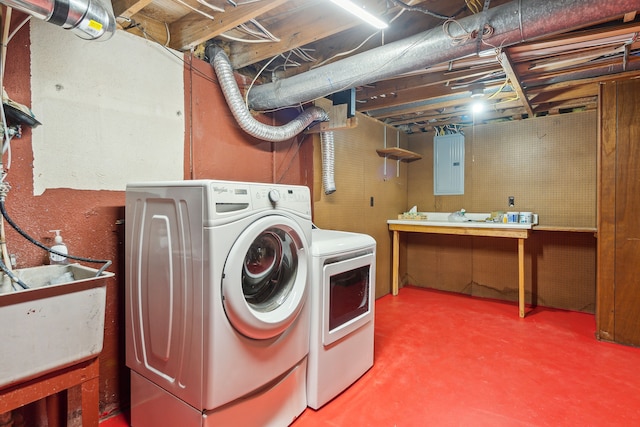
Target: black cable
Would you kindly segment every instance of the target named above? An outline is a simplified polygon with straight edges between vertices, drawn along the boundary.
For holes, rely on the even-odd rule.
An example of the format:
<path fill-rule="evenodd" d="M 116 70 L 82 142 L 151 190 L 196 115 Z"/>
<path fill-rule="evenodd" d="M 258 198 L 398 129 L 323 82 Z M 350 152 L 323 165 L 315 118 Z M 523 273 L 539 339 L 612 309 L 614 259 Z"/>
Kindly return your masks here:
<path fill-rule="evenodd" d="M 112 260 L 102 260 L 80 257 L 62 253 L 54 250 L 39 242 L 30 236 L 19 227 L 9 216 L 6 210 L 4 198 L 0 198 L 0 210 L 2 215 L 11 226 L 21 235 L 31 243 L 45 250 L 50 253 L 63 257 L 79 261 L 93 263 L 101 263 L 106 264 L 98 270 L 96 277 L 100 276 L 104 270 L 112 264 Z M 2 265 L 6 268 L 6 265 Z"/>

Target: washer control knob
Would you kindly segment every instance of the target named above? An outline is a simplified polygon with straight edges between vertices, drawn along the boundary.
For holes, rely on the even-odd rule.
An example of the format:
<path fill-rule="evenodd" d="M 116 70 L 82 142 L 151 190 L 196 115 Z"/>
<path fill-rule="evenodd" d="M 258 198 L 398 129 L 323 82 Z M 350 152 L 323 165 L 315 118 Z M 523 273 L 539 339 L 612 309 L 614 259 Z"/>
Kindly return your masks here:
<path fill-rule="evenodd" d="M 280 194 L 278 190 L 277 190 L 274 189 L 269 191 L 268 196 L 269 200 L 274 204 L 278 202 L 280 199 Z"/>

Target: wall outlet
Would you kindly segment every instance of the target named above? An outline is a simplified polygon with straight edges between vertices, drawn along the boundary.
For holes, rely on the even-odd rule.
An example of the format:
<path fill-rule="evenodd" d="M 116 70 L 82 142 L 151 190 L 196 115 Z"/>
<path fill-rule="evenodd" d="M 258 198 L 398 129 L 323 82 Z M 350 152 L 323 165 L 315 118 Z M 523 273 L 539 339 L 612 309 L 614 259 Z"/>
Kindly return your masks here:
<path fill-rule="evenodd" d="M 510 207 L 514 207 L 515 205 L 515 200 L 514 196 L 509 196 L 508 199 L 508 206 Z"/>

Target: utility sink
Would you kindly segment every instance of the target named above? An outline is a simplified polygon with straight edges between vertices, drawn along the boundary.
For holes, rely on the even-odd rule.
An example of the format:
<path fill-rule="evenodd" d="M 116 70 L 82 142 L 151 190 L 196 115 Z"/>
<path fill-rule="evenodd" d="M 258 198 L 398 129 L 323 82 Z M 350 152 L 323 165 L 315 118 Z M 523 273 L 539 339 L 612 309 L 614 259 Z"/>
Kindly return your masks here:
<path fill-rule="evenodd" d="M 96 278 L 98 270 L 77 264 L 69 265 L 51 265 L 28 268 L 13 271 L 30 289 L 0 294 L 0 388 L 33 378 L 47 373 L 88 359 L 100 353 L 103 345 L 106 292 L 106 279 L 115 275 L 109 272 L 104 272 Z"/>

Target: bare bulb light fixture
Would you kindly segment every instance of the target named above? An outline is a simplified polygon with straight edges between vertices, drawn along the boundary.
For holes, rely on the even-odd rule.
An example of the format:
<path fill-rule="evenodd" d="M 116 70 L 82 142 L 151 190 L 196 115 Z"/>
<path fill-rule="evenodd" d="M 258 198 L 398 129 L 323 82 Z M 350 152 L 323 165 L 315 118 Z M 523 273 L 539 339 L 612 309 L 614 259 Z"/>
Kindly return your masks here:
<path fill-rule="evenodd" d="M 388 27 L 388 24 L 384 22 L 372 14 L 367 11 L 363 8 L 355 4 L 349 0 L 329 0 L 337 5 L 341 7 L 355 16 L 371 25 L 376 28 L 380 29 L 384 29 Z"/>
<path fill-rule="evenodd" d="M 480 98 L 484 96 L 484 92 L 483 88 L 479 87 L 478 87 L 471 89 L 471 98 Z"/>

